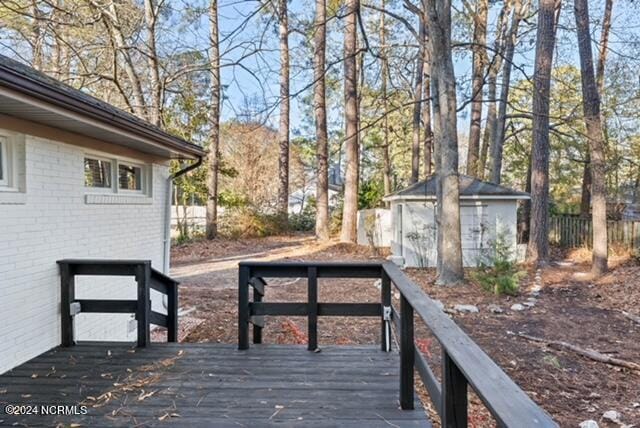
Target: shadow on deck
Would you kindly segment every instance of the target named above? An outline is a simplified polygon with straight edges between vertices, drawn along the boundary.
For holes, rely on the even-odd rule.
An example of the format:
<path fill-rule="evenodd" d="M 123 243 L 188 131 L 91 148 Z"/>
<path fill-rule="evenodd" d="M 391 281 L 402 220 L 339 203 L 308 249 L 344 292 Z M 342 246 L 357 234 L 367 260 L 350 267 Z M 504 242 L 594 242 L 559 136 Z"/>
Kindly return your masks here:
<path fill-rule="evenodd" d="M 384 352 L 373 346 L 326 346 L 319 353 L 309 352 L 302 346 L 254 345 L 250 350 L 238 351 L 236 346 L 217 344 L 154 344 L 144 348 L 135 348 L 130 345 L 85 343 L 69 348 L 56 348 L 0 376 L 0 404 L 22 404 L 24 411 L 37 409 L 39 414 L 12 416 L 0 411 L 0 425 L 22 424 L 32 426 L 155 426 L 163 425 L 192 426 L 353 426 L 380 427 L 397 426 L 430 427 L 421 403 L 415 399 L 415 410 L 401 410 L 398 401 L 399 358 L 397 352 Z M 86 414 L 72 415 L 44 415 L 40 405 L 69 406 L 60 410 L 69 412 L 78 406 L 86 406 Z M 74 409 L 82 413 L 82 407 Z"/>

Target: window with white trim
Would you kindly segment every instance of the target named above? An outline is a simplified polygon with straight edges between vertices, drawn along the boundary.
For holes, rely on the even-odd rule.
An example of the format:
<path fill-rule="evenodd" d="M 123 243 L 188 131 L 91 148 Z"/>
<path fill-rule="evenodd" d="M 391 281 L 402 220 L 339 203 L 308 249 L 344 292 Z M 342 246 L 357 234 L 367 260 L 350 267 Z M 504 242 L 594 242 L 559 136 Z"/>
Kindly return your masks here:
<path fill-rule="evenodd" d="M 85 187 L 93 188 L 110 189 L 112 186 L 112 161 L 98 158 L 85 157 L 84 162 L 85 183 Z"/>
<path fill-rule="evenodd" d="M 110 193 L 137 194 L 150 196 L 150 187 L 149 182 L 150 166 L 123 159 L 103 157 L 90 153 L 85 155 L 84 160 L 84 175 L 85 187 L 89 193 Z"/>
<path fill-rule="evenodd" d="M 123 191 L 142 192 L 143 190 L 144 179 L 143 174 L 143 167 L 139 165 L 123 163 L 118 163 L 118 189 Z"/>
<path fill-rule="evenodd" d="M 0 136 L 0 186 L 9 186 L 9 174 L 8 167 L 9 163 L 8 154 L 8 143 L 5 137 Z"/>
<path fill-rule="evenodd" d="M 22 204 L 26 203 L 26 192 L 25 137 L 23 134 L 18 134 L 4 130 L 0 130 L 0 205 L 9 204 Z"/>

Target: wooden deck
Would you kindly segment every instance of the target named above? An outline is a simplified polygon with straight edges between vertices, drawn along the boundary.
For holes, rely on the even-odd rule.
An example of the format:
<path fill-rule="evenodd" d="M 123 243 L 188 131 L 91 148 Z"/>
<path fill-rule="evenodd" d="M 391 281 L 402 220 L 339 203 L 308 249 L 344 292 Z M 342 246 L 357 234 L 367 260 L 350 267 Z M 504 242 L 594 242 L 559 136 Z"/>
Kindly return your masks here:
<path fill-rule="evenodd" d="M 238 351 L 236 346 L 216 344 L 156 344 L 143 348 L 112 344 L 82 344 L 69 348 L 56 348 L 0 376 L 0 426 L 19 424 L 30 426 L 74 426 L 167 426 L 308 426 L 387 427 L 391 426 L 430 427 L 421 402 L 415 400 L 415 410 L 399 410 L 399 355 L 395 352 L 386 353 L 373 346 L 333 346 L 324 348 L 318 353 L 307 351 L 305 346 L 255 345 L 250 350 Z M 3 410 L 5 404 L 40 405 L 86 405 L 86 415 L 41 415 L 43 408 L 35 407 L 41 414 L 26 416 L 9 416 Z M 75 408 L 63 408 L 67 413 Z"/>

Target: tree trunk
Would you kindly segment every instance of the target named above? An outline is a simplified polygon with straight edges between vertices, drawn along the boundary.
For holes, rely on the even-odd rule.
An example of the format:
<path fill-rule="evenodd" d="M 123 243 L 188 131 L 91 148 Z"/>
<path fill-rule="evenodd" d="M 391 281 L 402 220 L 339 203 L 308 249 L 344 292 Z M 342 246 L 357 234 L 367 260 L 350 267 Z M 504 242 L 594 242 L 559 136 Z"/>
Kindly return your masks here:
<path fill-rule="evenodd" d="M 431 44 L 432 62 L 432 78 L 435 82 L 433 94 L 434 98 L 434 138 L 438 152 L 436 156 L 438 164 L 437 172 L 438 190 L 438 262 L 437 283 L 441 285 L 452 285 L 464 280 L 461 244 L 459 197 L 456 97 L 455 78 L 452 58 L 451 39 L 451 0 L 428 0 L 427 5 L 428 32 Z"/>
<path fill-rule="evenodd" d="M 510 78 L 520 22 L 528 11 L 529 0 L 515 0 L 511 25 L 505 41 L 504 58 L 504 62 L 502 74 L 502 85 L 498 102 L 498 109 L 496 119 L 496 124 L 492 141 L 491 146 L 490 181 L 496 184 L 501 184 L 501 173 L 503 149 L 506 126 L 506 115 L 510 85 Z"/>
<path fill-rule="evenodd" d="M 590 154 L 587 150 L 585 157 L 585 161 L 583 167 L 583 173 L 581 191 L 580 213 L 580 217 L 587 219 L 591 216 L 591 184 L 592 186 L 591 177 L 591 167 L 590 169 L 591 159 Z"/>
<path fill-rule="evenodd" d="M 383 145 L 382 149 L 383 171 L 383 182 L 384 194 L 387 195 L 391 193 L 392 189 L 391 174 L 392 176 L 392 167 L 390 157 L 390 149 L 389 130 L 388 117 L 389 113 L 388 102 L 388 62 L 386 44 L 386 29 L 385 14 L 384 10 L 386 1 L 382 0 L 381 5 L 382 11 L 380 15 L 380 41 L 381 47 L 380 51 L 381 65 L 381 88 L 383 107 Z M 389 208 L 389 202 L 385 200 L 385 206 Z"/>
<path fill-rule="evenodd" d="M 69 83 L 70 67 L 69 48 L 67 39 L 68 37 L 69 17 L 64 8 L 64 0 L 56 0 L 55 9 L 52 13 L 52 19 L 56 22 L 52 24 L 53 30 L 54 44 L 53 46 L 54 52 L 53 56 L 54 70 L 52 70 L 53 76 L 58 80 L 65 83 Z"/>
<path fill-rule="evenodd" d="M 432 122 L 435 175 L 436 185 L 436 199 L 438 203 L 434 204 L 434 218 L 436 225 L 436 273 L 442 272 L 442 242 L 443 234 L 439 232 L 442 227 L 441 219 L 442 207 L 439 201 L 442 201 L 442 188 L 440 184 L 440 172 L 442 168 L 441 144 L 442 140 L 441 121 L 441 110 L 438 93 L 440 93 L 439 86 L 439 81 L 435 72 L 436 67 L 433 61 L 431 64 L 431 92 L 432 96 L 431 103 L 434 121 Z M 433 57 L 433 50 L 431 50 L 432 55 Z M 433 45 L 430 42 L 430 47 Z"/>
<path fill-rule="evenodd" d="M 596 69 L 596 82 L 599 96 L 602 98 L 604 91 L 605 76 L 604 76 L 607 53 L 608 53 L 608 44 L 611 22 L 613 4 L 613 0 L 606 0 L 600 42 L 600 53 Z M 588 152 L 584 166 L 581 201 L 581 217 L 590 217 L 591 197 L 591 159 Z M 602 125 L 606 143 L 606 118 L 602 116 Z"/>
<path fill-rule="evenodd" d="M 156 45 L 156 35 L 157 11 L 153 0 L 144 0 L 145 23 L 147 32 L 147 58 L 149 69 L 149 77 L 151 100 L 150 110 L 148 113 L 148 121 L 157 126 L 161 126 L 162 92 L 159 70 L 159 63 Z"/>
<path fill-rule="evenodd" d="M 423 62 L 424 60 L 423 71 L 424 75 L 423 80 L 423 92 L 422 115 L 422 119 L 424 131 L 423 136 L 424 165 L 425 173 L 425 177 L 429 177 L 433 171 L 432 165 L 433 149 L 433 136 L 431 110 L 431 49 L 428 37 L 427 24 L 425 23 L 424 45 L 425 47 L 423 51 L 424 55 Z M 427 11 L 425 7 L 423 7 L 425 19 Z M 423 6 L 427 6 L 424 1 Z"/>
<path fill-rule="evenodd" d="M 416 58 L 416 65 L 414 91 L 414 98 L 412 124 L 413 134 L 412 142 L 411 171 L 411 176 L 410 183 L 415 183 L 419 180 L 420 174 L 420 152 L 421 140 L 420 136 L 421 118 L 421 111 L 423 92 L 422 86 L 423 84 L 423 79 L 425 40 L 425 27 L 422 19 L 420 21 L 419 36 L 420 34 L 418 54 Z"/>
<path fill-rule="evenodd" d="M 583 99 L 583 111 L 589 144 L 591 160 L 591 188 L 592 210 L 593 240 L 592 267 L 592 274 L 597 277 L 606 272 L 608 255 L 606 205 L 605 165 L 605 146 L 600 111 L 600 100 L 594 71 L 589 22 L 588 0 L 575 0 L 574 5 L 581 69 L 581 76 Z"/>
<path fill-rule="evenodd" d="M 210 46 L 211 88 L 210 125 L 210 139 L 208 159 L 207 184 L 208 195 L 206 213 L 206 235 L 208 239 L 216 238 L 218 233 L 218 219 L 217 215 L 218 201 L 218 180 L 220 156 L 219 149 L 220 119 L 220 106 L 221 94 L 219 37 L 218 20 L 218 0 L 211 0 L 209 13 L 210 27 Z"/>
<path fill-rule="evenodd" d="M 146 108 L 146 103 L 142 87 L 141 80 L 133 64 L 133 61 L 129 53 L 128 44 L 121 30 L 121 24 L 115 2 L 112 2 L 106 6 L 99 2 L 91 0 L 91 4 L 101 15 L 104 24 L 108 32 L 116 52 L 116 57 L 119 53 L 123 60 L 123 65 L 132 92 L 133 102 L 130 103 L 133 113 L 142 118 L 148 120 Z"/>
<path fill-rule="evenodd" d="M 497 90 L 497 76 L 502 65 L 505 42 L 507 21 L 511 8 L 511 1 L 505 1 L 498 18 L 495 36 L 494 47 L 494 55 L 488 67 L 487 78 L 487 99 L 488 107 L 485 127 L 485 131 L 482 138 L 482 146 L 480 152 L 480 158 L 478 162 L 478 170 L 477 175 L 479 179 L 484 179 L 486 173 L 487 159 L 491 144 L 496 133 L 497 121 L 497 110 L 496 106 Z"/>
<path fill-rule="evenodd" d="M 357 235 L 358 183 L 359 155 L 358 132 L 358 104 L 356 52 L 357 46 L 357 16 L 359 8 L 359 0 L 347 0 L 346 7 L 344 37 L 344 75 L 345 119 L 345 160 L 346 164 L 343 212 L 340 240 L 344 242 L 356 243 Z"/>
<path fill-rule="evenodd" d="M 613 2 L 613 0 L 606 0 L 605 5 L 600 43 L 600 53 L 596 73 L 596 80 L 598 91 L 601 97 L 604 92 L 605 74 L 605 68 L 608 49 L 608 43 L 611 25 Z"/>
<path fill-rule="evenodd" d="M 289 117 L 290 113 L 289 82 L 290 69 L 288 39 L 289 31 L 287 5 L 287 0 L 280 0 L 278 13 L 279 17 L 280 70 L 280 109 L 279 132 L 279 174 L 278 205 L 277 209 L 283 226 L 287 225 L 289 190 Z"/>
<path fill-rule="evenodd" d="M 468 144 L 467 166 L 466 171 L 469 176 L 478 176 L 479 147 L 480 143 L 484 78 L 486 63 L 486 39 L 488 12 L 488 0 L 477 0 L 474 18 L 472 75 L 472 83 L 470 125 Z"/>
<path fill-rule="evenodd" d="M 520 233 L 521 233 L 519 242 L 524 243 L 528 243 L 530 235 L 530 231 L 529 229 L 530 225 L 531 211 L 531 199 L 527 199 L 523 201 L 522 217 L 520 229 Z M 531 193 L 531 178 L 532 174 L 531 165 L 531 153 L 528 157 L 527 168 L 525 190 L 526 193 Z"/>
<path fill-rule="evenodd" d="M 556 30 L 556 12 L 560 5 L 560 0 L 540 0 L 539 4 L 537 36 L 535 58 L 533 100 L 532 104 L 533 122 L 531 197 L 530 237 L 528 245 L 527 257 L 528 261 L 539 265 L 547 263 L 549 254 L 548 235 L 549 181 L 549 107 L 550 85 Z"/>
<path fill-rule="evenodd" d="M 317 147 L 317 170 L 316 193 L 316 234 L 317 238 L 324 241 L 329 239 L 328 165 L 328 144 L 326 102 L 325 71 L 326 41 L 326 0 L 316 0 L 315 30 L 314 39 L 314 104 Z"/>
<path fill-rule="evenodd" d="M 31 37 L 32 53 L 32 65 L 34 69 L 42 71 L 44 63 L 44 53 L 45 35 L 42 27 L 43 23 L 43 14 L 38 5 L 39 2 L 32 0 L 31 5 L 31 12 L 33 21 L 31 26 L 32 30 L 31 32 L 32 38 Z"/>

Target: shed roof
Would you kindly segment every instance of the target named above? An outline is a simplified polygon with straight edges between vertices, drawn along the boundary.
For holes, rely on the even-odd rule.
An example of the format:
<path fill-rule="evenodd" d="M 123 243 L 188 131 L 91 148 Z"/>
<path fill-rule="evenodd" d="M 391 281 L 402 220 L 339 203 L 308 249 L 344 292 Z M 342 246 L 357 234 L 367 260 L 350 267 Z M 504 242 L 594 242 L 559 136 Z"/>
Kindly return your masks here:
<path fill-rule="evenodd" d="M 473 177 L 460 174 L 459 179 L 460 199 L 529 199 L 529 193 L 514 190 L 506 187 L 483 181 Z M 426 179 L 389 195 L 385 196 L 384 200 L 411 199 L 434 199 L 436 196 L 436 179 L 435 175 L 431 175 Z"/>
<path fill-rule="evenodd" d="M 164 131 L 160 128 L 97 98 L 63 83 L 6 56 L 0 55 L 0 113 L 99 139 L 155 155 L 168 158 L 196 158 L 204 156 L 206 152 L 199 146 Z"/>

